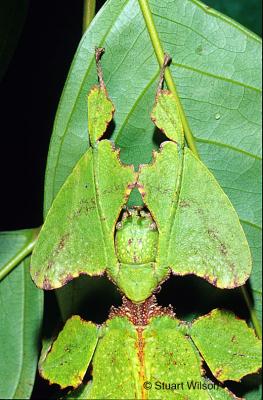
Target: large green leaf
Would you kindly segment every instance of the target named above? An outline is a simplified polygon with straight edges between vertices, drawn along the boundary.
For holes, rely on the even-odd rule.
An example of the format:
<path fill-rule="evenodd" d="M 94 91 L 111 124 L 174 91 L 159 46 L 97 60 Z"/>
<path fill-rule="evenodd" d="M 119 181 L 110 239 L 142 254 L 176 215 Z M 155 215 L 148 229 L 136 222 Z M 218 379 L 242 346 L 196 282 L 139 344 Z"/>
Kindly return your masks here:
<path fill-rule="evenodd" d="M 28 0 L 2 0 L 0 3 L 0 80 L 5 72 L 11 59 L 15 49 L 23 27 L 26 15 L 27 10 Z"/>
<path fill-rule="evenodd" d="M 29 272 L 29 258 L 27 258 L 15 269 L 0 282 L 0 307 L 1 311 L 0 322 L 0 398 L 5 399 L 17 399 L 30 398 L 33 387 L 37 365 L 39 348 L 40 333 L 42 320 L 43 302 L 43 292 L 35 287 L 31 279 Z M 4 232 L 0 234 L 0 267 L 25 246 L 34 234 L 31 229 L 13 232 Z"/>
<path fill-rule="evenodd" d="M 233 18 L 256 33 L 261 34 L 262 32 L 261 13 L 262 15 L 262 2 L 258 0 L 244 0 L 240 1 L 232 0 L 233 1 L 225 0 L 206 0 L 206 4 Z"/>

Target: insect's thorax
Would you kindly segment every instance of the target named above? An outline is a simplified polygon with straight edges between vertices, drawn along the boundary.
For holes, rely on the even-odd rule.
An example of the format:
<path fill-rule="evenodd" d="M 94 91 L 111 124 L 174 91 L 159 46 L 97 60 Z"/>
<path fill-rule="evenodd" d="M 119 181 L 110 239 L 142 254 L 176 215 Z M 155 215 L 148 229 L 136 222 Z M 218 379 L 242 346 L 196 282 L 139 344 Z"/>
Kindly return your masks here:
<path fill-rule="evenodd" d="M 126 211 L 123 215 L 121 222 L 118 223 L 116 228 L 115 245 L 117 257 L 120 263 L 138 265 L 153 262 L 156 260 L 158 241 L 158 231 L 155 223 L 152 218 L 150 213 L 136 209 L 131 209 Z"/>

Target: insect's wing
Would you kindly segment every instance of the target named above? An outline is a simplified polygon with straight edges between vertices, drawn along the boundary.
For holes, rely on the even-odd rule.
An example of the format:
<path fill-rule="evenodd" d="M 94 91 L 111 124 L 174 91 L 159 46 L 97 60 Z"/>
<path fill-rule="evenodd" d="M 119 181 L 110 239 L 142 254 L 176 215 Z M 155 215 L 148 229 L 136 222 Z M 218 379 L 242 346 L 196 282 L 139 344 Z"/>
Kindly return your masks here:
<path fill-rule="evenodd" d="M 189 149 L 185 149 L 183 170 L 178 205 L 172 225 L 168 255 L 168 263 L 175 274 L 182 275 L 193 273 L 204 278 L 216 286 L 222 288 L 233 288 L 244 284 L 251 272 L 252 263 L 249 247 L 238 217 L 230 201 L 214 177 L 201 161 L 197 159 Z"/>
<path fill-rule="evenodd" d="M 209 170 L 187 148 L 183 150 L 180 144 L 180 125 L 175 120 L 174 131 L 172 127 L 172 120 L 169 116 L 176 101 L 168 93 L 162 92 L 162 100 L 159 96 L 153 113 L 155 123 L 168 137 L 177 142 L 165 142 L 159 154 L 155 154 L 153 163 L 140 167 L 138 186 L 145 203 L 152 214 L 157 224 L 159 232 L 158 266 L 157 273 L 161 279 L 169 268 L 177 275 L 194 274 L 204 278 L 216 286 L 223 288 L 232 288 L 244 284 L 251 272 L 251 256 L 247 241 L 237 215 L 229 200 Z M 168 101 L 171 107 L 164 107 Z M 168 116 L 168 121 L 166 124 L 166 116 Z"/>
<path fill-rule="evenodd" d="M 39 370 L 42 377 L 48 380 L 50 384 L 57 383 L 62 389 L 69 386 L 76 387 L 80 385 L 89 365 L 97 344 L 99 335 L 99 329 L 95 324 L 83 320 L 78 316 L 72 316 L 66 323 L 63 329 L 59 334 L 57 338 L 53 343 L 52 346 L 45 355 L 41 357 L 39 364 Z"/>
<path fill-rule="evenodd" d="M 77 164 L 73 171 L 67 179 L 54 201 L 42 229 L 32 256 L 31 273 L 33 279 L 38 287 L 46 289 L 51 289 L 60 287 L 81 274 L 96 275 L 102 274 L 107 267 L 114 268 L 117 264 L 114 248 L 114 234 L 115 224 L 122 207 L 126 201 L 130 191 L 128 187 L 134 180 L 134 172 L 131 167 L 122 165 L 119 160 L 118 153 L 109 141 L 103 140 L 88 150 Z"/>

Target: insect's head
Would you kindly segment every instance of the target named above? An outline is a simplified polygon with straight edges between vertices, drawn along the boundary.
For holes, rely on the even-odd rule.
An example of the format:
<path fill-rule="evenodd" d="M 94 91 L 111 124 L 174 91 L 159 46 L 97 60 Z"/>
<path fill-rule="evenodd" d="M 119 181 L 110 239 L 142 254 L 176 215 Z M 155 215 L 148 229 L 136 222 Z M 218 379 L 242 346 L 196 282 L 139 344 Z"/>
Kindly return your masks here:
<path fill-rule="evenodd" d="M 141 207 L 134 207 L 132 208 L 126 208 L 122 216 L 121 221 L 117 223 L 116 228 L 115 245 L 117 256 L 120 262 L 127 264 L 144 264 L 150 262 L 154 262 L 156 258 L 159 234 L 155 223 L 150 213 L 146 211 Z"/>

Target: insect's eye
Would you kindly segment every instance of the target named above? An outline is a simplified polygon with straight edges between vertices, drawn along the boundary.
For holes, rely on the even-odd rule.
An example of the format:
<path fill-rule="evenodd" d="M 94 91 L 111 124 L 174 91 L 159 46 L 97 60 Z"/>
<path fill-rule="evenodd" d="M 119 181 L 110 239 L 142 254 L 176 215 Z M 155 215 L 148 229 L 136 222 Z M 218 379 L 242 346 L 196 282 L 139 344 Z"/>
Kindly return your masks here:
<path fill-rule="evenodd" d="M 159 234 L 155 223 L 149 213 L 132 211 L 126 213 L 121 221 L 117 223 L 116 227 L 115 246 L 118 259 L 121 263 L 128 264 L 143 264 L 155 261 L 157 252 L 158 240 Z"/>

